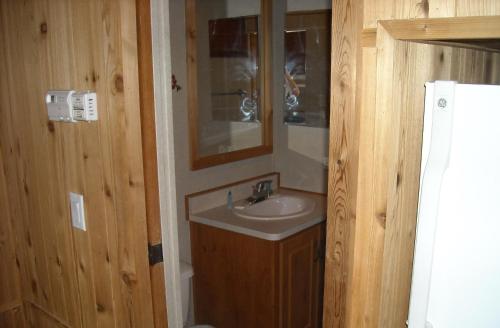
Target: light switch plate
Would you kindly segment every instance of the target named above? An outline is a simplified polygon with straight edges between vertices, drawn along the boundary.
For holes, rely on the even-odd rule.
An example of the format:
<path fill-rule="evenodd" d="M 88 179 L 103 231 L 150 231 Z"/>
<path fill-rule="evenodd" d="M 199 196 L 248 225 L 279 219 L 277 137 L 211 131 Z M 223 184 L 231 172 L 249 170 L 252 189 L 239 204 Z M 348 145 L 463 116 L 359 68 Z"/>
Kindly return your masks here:
<path fill-rule="evenodd" d="M 72 219 L 72 223 L 73 227 L 86 231 L 85 213 L 84 208 L 84 202 L 83 195 L 75 193 L 69 192 L 70 197 L 71 213 Z"/>

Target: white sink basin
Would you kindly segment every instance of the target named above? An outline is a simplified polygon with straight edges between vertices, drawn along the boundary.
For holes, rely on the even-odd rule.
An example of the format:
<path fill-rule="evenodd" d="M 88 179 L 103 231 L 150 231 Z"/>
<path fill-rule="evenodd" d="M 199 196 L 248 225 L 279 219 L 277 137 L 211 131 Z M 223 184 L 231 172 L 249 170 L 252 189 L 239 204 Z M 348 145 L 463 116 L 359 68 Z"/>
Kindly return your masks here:
<path fill-rule="evenodd" d="M 315 203 L 312 199 L 289 195 L 274 195 L 265 200 L 255 204 L 243 207 L 236 207 L 233 209 L 233 213 L 238 216 L 246 219 L 259 220 L 280 220 L 296 218 L 305 215 L 309 214 L 315 209 Z"/>

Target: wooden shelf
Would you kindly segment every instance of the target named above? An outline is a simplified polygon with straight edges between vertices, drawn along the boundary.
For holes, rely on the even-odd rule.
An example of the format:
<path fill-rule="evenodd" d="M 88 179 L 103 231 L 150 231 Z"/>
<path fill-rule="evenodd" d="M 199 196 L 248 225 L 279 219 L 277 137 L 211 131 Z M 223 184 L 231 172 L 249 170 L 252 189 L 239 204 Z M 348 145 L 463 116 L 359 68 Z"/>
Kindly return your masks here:
<path fill-rule="evenodd" d="M 500 16 L 483 16 L 481 17 L 456 17 L 446 18 L 424 19 L 390 20 L 383 20 L 379 21 L 380 25 L 388 31 L 394 39 L 405 41 L 409 41 L 443 45 L 484 50 L 489 51 L 500 52 Z M 362 34 L 371 35 L 374 31 L 368 30 Z"/>

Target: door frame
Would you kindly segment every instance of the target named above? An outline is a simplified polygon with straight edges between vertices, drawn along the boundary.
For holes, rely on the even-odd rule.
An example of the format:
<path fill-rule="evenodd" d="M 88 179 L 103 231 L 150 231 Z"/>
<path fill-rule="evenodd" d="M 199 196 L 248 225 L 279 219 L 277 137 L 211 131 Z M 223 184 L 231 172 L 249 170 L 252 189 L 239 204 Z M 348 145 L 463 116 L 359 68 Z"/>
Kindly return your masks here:
<path fill-rule="evenodd" d="M 177 210 L 175 165 L 172 94 L 171 83 L 171 58 L 169 0 L 151 0 L 151 19 L 153 47 L 153 72 L 156 124 L 157 155 L 158 165 L 158 176 L 160 215 L 162 232 L 163 254 L 165 270 L 165 283 L 167 298 L 168 323 L 170 327 L 182 327 L 183 323 L 182 312 L 182 303 L 180 286 L 181 282 L 178 243 Z"/>
<path fill-rule="evenodd" d="M 180 285 L 181 281 L 178 248 L 177 213 L 177 205 L 175 179 L 173 128 L 173 118 L 171 80 L 170 22 L 168 0 L 136 0 L 139 61 L 139 79 L 141 102 L 141 124 L 147 212 L 148 243 L 152 245 L 162 243 L 163 262 L 150 266 L 155 327 L 182 327 L 183 323 Z"/>

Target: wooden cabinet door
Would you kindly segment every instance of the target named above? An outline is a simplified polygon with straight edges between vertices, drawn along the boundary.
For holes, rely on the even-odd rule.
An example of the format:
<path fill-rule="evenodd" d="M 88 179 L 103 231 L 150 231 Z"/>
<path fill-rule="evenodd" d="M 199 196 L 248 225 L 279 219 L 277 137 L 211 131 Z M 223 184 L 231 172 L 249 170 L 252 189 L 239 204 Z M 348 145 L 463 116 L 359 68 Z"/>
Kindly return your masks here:
<path fill-rule="evenodd" d="M 277 321 L 277 243 L 197 223 L 191 222 L 192 263 L 194 270 L 193 283 L 195 319 L 197 324 L 209 324 L 219 328 L 267 328 L 276 327 Z"/>
<path fill-rule="evenodd" d="M 322 237 L 324 229 L 324 224 L 319 224 L 298 234 L 281 241 L 279 246 L 280 256 L 280 327 L 308 328 L 320 327 L 321 323 L 321 303 L 323 279 L 322 274 L 322 268 L 324 243 Z"/>

